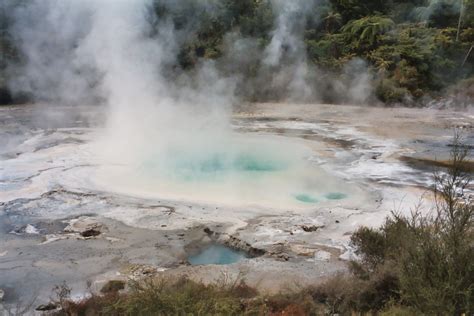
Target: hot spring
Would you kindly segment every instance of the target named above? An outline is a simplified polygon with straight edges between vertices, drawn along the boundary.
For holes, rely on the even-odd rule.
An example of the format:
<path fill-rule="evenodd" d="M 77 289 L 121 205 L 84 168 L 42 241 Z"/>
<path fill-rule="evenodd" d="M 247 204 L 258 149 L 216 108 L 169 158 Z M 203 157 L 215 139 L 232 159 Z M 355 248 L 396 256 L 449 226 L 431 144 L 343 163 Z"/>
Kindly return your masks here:
<path fill-rule="evenodd" d="M 217 244 L 212 244 L 197 253 L 188 257 L 188 260 L 191 265 L 205 265 L 209 264 L 224 265 L 236 263 L 240 261 L 249 257 L 245 252 L 232 249 L 223 245 Z"/>
<path fill-rule="evenodd" d="M 310 148 L 296 140 L 278 136 L 246 135 L 234 136 L 224 142 L 212 143 L 194 142 L 184 145 L 173 144 L 155 151 L 151 149 L 135 164 L 105 164 L 100 170 L 97 178 L 101 186 L 117 192 L 148 197 L 217 204 L 234 205 L 246 205 L 280 207 L 308 207 L 335 201 L 340 202 L 354 194 L 354 188 L 328 173 L 311 161 L 315 154 Z"/>

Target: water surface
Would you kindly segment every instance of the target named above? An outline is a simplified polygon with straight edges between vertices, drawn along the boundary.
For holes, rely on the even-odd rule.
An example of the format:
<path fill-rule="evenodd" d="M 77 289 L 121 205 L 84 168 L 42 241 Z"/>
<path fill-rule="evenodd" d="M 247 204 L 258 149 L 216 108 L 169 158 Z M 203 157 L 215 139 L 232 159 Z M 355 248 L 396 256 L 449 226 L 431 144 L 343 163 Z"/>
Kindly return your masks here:
<path fill-rule="evenodd" d="M 240 261 L 248 257 L 244 252 L 238 251 L 222 245 L 214 244 L 204 249 L 204 250 L 197 254 L 189 257 L 188 260 L 192 265 L 205 265 L 210 264 L 223 265 L 232 264 Z"/>

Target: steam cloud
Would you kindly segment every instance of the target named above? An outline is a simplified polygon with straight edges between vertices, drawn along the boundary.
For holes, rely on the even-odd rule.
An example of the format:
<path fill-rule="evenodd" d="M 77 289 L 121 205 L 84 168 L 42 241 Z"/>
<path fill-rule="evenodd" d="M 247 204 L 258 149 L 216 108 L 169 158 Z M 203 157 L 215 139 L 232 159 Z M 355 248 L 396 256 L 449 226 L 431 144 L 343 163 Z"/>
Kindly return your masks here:
<path fill-rule="evenodd" d="M 424 21 L 428 20 L 436 11 L 442 11 L 450 13 L 455 13 L 455 14 L 459 13 L 461 2 L 456 0 L 452 1 L 429 0 L 426 6 L 422 6 L 415 8 L 413 12 L 414 18 L 419 20 Z"/>
<path fill-rule="evenodd" d="M 149 21 L 146 16 L 152 1 L 144 0 L 95 1 L 91 0 L 71 1 L 49 0 L 35 0 L 17 9 L 13 34 L 26 58 L 26 63 L 19 69 L 13 69 L 17 79 L 11 83 L 14 90 L 31 92 L 38 101 L 75 104 L 100 102 L 108 104 L 108 133 L 106 140 L 110 155 L 125 158 L 135 151 L 139 151 L 150 138 L 157 140 L 154 147 L 168 147 L 167 139 L 174 143 L 185 140 L 189 135 L 204 134 L 199 138 L 208 141 L 210 135 L 222 135 L 228 124 L 228 112 L 233 101 L 234 80 L 219 75 L 212 62 L 202 62 L 194 73 L 189 75 L 182 73 L 173 80 L 163 75 L 176 64 L 177 42 L 182 34 L 177 34 L 169 21 Z M 157 23 L 156 32 L 151 27 Z"/>
<path fill-rule="evenodd" d="M 288 55 L 290 66 L 282 69 L 274 76 L 275 80 L 283 80 L 289 73 L 288 92 L 288 100 L 293 101 L 307 101 L 314 98 L 314 94 L 309 82 L 310 78 L 308 76 L 309 72 L 306 54 L 306 50 L 303 38 L 304 29 L 307 18 L 305 12 L 310 12 L 312 8 L 317 4 L 313 1 L 306 1 L 298 0 L 294 1 L 272 0 L 271 2 L 276 14 L 276 28 L 273 32 L 271 41 L 264 51 L 263 65 L 267 67 L 276 67 L 281 63 L 284 54 Z"/>
<path fill-rule="evenodd" d="M 307 61 L 303 32 L 305 24 L 311 17 L 308 14 L 317 3 L 316 1 L 297 1 L 270 0 L 274 11 L 274 27 L 267 47 L 262 47 L 256 39 L 244 37 L 236 29 L 225 36 L 224 56 L 213 61 L 200 58 L 194 68 L 186 71 L 179 67 L 178 57 L 182 43 L 194 36 L 200 20 L 192 17 L 193 10 L 188 10 L 186 1 L 160 1 L 168 9 L 187 13 L 186 23 L 177 29 L 174 22 L 166 16 L 162 17 L 149 13 L 156 0 L 30 0 L 16 9 L 12 35 L 20 44 L 25 63 L 10 70 L 17 79 L 12 81 L 12 89 L 31 93 L 40 103 L 105 104 L 107 110 L 107 125 L 94 144 L 95 152 L 103 162 L 97 174 L 97 182 L 127 187 L 127 192 L 142 185 L 156 190 L 156 179 L 169 179 L 170 170 L 181 170 L 185 179 L 188 174 L 203 172 L 203 168 L 230 170 L 224 186 L 234 193 L 235 189 L 245 187 L 241 175 L 238 174 L 242 168 L 262 168 L 258 162 L 268 157 L 283 159 L 284 165 L 291 165 L 292 172 L 280 171 L 288 178 L 280 183 L 281 196 L 293 201 L 293 189 L 306 190 L 295 175 L 309 176 L 302 165 L 303 149 L 267 141 L 242 139 L 231 133 L 230 115 L 232 106 L 240 101 L 239 96 L 258 93 L 269 96 L 276 91 L 274 99 L 300 102 L 323 100 L 328 81 L 335 95 L 344 95 L 352 100 L 364 102 L 371 91 L 367 88 L 371 84 L 364 62 L 355 60 L 348 64 L 342 78 L 330 78 Z M 242 70 L 257 63 L 258 68 L 256 76 L 249 80 Z M 197 2 L 201 9 L 215 10 L 214 1 L 202 0 Z M 170 176 L 169 182 L 159 180 L 161 192 L 167 188 L 179 171 Z M 320 174 L 316 171 L 310 177 L 316 179 Z M 252 191 L 254 187 L 249 184 L 246 189 Z M 250 195 L 264 192 L 247 192 Z M 194 186 L 187 193 L 194 193 Z"/>
<path fill-rule="evenodd" d="M 31 0 L 16 9 L 12 34 L 16 43 L 20 43 L 26 62 L 23 67 L 12 68 L 10 85 L 13 91 L 27 92 L 40 101 L 72 104 L 97 103 L 103 101 L 121 109 L 123 104 L 144 104 L 138 101 L 160 99 L 160 106 L 165 107 L 173 102 L 197 104 L 216 110 L 210 103 L 225 103 L 224 107 L 235 101 L 235 95 L 265 100 L 301 102 L 318 102 L 322 101 L 354 103 L 365 103 L 371 95 L 370 84 L 367 69 L 356 67 L 361 80 L 352 80 L 355 74 L 340 78 L 322 72 L 307 60 L 304 33 L 305 23 L 314 22 L 314 13 L 323 0 L 296 1 L 267 0 L 272 7 L 275 20 L 270 42 L 263 50 L 254 38 L 244 38 L 237 32 L 228 33 L 224 56 L 215 62 L 200 62 L 199 70 L 187 75 L 176 66 L 180 44 L 195 36 L 200 22 L 195 12 L 195 7 L 211 12 L 220 10 L 215 1 L 203 0 L 193 2 L 162 0 L 77 1 Z M 159 19 L 147 11 L 152 5 L 157 3 L 173 12 L 179 12 L 185 15 L 186 24 L 176 31 L 172 22 L 165 17 Z M 259 64 L 257 76 L 250 78 L 242 70 L 252 65 Z M 353 82 L 368 82 L 365 86 L 359 89 L 353 86 Z M 163 111 L 160 115 L 171 112 Z"/>
<path fill-rule="evenodd" d="M 108 107 L 106 136 L 100 148 L 110 157 L 119 157 L 128 162 L 141 161 L 133 152 L 173 152 L 180 143 L 189 147 L 189 138 L 193 139 L 194 146 L 207 148 L 216 143 L 224 143 L 229 133 L 229 115 L 232 105 L 238 102 L 237 96 L 243 94 L 266 95 L 269 99 L 301 102 L 324 101 L 327 91 L 338 97 L 337 101 L 363 103 L 371 94 L 371 79 L 363 62 L 355 60 L 347 65 L 346 70 L 341 78 L 335 78 L 323 73 L 308 62 L 304 42 L 303 29 L 318 1 L 295 1 L 269 0 L 273 8 L 275 19 L 270 42 L 263 50 L 253 38 L 243 38 L 237 31 L 226 35 L 227 46 L 223 57 L 215 61 L 200 60 L 194 70 L 186 72 L 179 68 L 177 58 L 180 44 L 194 35 L 200 21 L 192 16 L 193 10 L 185 10 L 190 4 L 185 1 L 159 1 L 170 10 L 180 10 L 189 14 L 186 25 L 177 30 L 171 20 L 150 14 L 151 6 L 158 3 L 151 0 L 79 0 L 31 0 L 16 8 L 12 36 L 19 45 L 26 60 L 22 66 L 10 69 L 12 80 L 11 85 L 12 91 L 26 91 L 43 103 L 88 104 L 105 103 Z M 249 81 L 241 70 L 251 63 L 260 65 L 257 76 Z M 213 1 L 202 0 L 195 3 L 205 10 L 217 10 Z M 153 149 L 149 145 L 149 139 L 154 139 Z"/>

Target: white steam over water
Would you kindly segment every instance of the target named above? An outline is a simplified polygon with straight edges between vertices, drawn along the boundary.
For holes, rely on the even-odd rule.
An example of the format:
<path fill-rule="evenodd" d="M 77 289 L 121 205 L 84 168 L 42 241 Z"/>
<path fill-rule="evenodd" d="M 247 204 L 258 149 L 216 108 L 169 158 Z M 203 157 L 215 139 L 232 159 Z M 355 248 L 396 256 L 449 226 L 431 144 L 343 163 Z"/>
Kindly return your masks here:
<path fill-rule="evenodd" d="M 177 53 L 175 32 L 169 21 L 158 21 L 158 33 L 151 36 L 152 26 L 147 16 L 152 1 L 145 0 L 93 1 L 89 0 L 71 1 L 46 0 L 34 2 L 17 10 L 18 22 L 15 28 L 15 35 L 23 44 L 23 51 L 27 56 L 27 62 L 18 81 L 14 83 L 23 89 L 32 91 L 41 98 L 58 102 L 85 102 L 93 90 L 99 100 L 105 101 L 108 107 L 106 132 L 97 145 L 97 151 L 115 163 L 140 164 L 149 152 L 166 154 L 171 146 L 186 146 L 190 143 L 206 145 L 225 140 L 229 122 L 229 113 L 233 98 L 234 83 L 232 79 L 220 77 L 211 62 L 202 62 L 197 72 L 192 77 L 183 75 L 175 81 L 164 78 L 163 73 L 169 65 L 174 64 Z M 31 25 L 24 24 L 29 17 Z"/>
<path fill-rule="evenodd" d="M 333 199 L 344 199 L 351 191 L 308 162 L 311 152 L 303 146 L 267 137 L 236 136 L 231 130 L 230 117 L 231 107 L 236 100 L 234 91 L 239 77 L 222 76 L 213 62 L 201 60 L 195 70 L 189 73 L 179 72 L 170 77 L 169 70 L 177 65 L 178 45 L 181 35 L 166 18 L 160 20 L 149 14 L 152 2 L 148 0 L 85 0 L 77 1 L 37 0 L 18 9 L 14 32 L 27 58 L 27 63 L 15 83 L 23 89 L 32 90 L 44 100 L 71 103 L 99 101 L 107 106 L 106 127 L 96 136 L 89 148 L 92 159 L 88 163 L 101 165 L 87 180 L 92 187 L 129 194 L 206 202 L 275 205 L 307 205 Z M 275 77 L 277 81 L 291 67 L 293 75 L 291 91 L 303 99 L 313 93 L 306 80 L 307 67 L 301 31 L 304 19 L 296 23 L 300 17 L 311 5 L 301 1 L 293 3 L 271 1 L 277 15 L 272 40 L 264 52 L 263 64 L 270 68 L 276 66 L 281 62 L 283 46 L 289 47 L 294 63 Z"/>

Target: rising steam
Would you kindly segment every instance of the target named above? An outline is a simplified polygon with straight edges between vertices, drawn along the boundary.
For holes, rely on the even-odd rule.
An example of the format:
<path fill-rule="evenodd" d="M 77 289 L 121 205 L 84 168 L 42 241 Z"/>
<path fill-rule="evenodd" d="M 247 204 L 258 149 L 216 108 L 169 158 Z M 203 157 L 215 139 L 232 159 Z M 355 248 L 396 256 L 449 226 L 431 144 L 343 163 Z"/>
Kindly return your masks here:
<path fill-rule="evenodd" d="M 322 174 L 318 168 L 308 172 L 305 157 L 309 154 L 306 148 L 267 138 L 244 138 L 231 133 L 230 116 L 232 105 L 238 102 L 238 91 L 248 80 L 241 71 L 242 65 L 253 64 L 257 61 L 260 66 L 256 78 L 249 83 L 257 89 L 267 86 L 283 91 L 280 99 L 295 101 L 309 101 L 318 98 L 318 70 L 308 64 L 304 45 L 303 30 L 314 1 L 271 1 L 275 19 L 271 40 L 265 48 L 257 45 L 254 39 L 241 36 L 237 31 L 227 34 L 225 42 L 228 46 L 223 57 L 214 62 L 201 58 L 191 72 L 180 68 L 177 58 L 181 43 L 195 35 L 197 21 L 190 16 L 188 23 L 178 29 L 169 18 L 150 14 L 157 2 L 150 0 L 31 0 L 16 10 L 13 36 L 20 45 L 26 61 L 20 68 L 15 68 L 18 79 L 13 82 L 13 88 L 33 94 L 38 101 L 53 103 L 82 104 L 100 103 L 107 107 L 106 126 L 94 143 L 94 153 L 101 158 L 101 167 L 96 176 L 97 182 L 128 193 L 138 190 L 149 192 L 169 192 L 174 198 L 183 199 L 191 197 L 195 200 L 205 197 L 206 191 L 212 198 L 219 193 L 233 201 L 250 201 L 261 200 L 282 205 L 295 202 L 295 196 L 317 194 L 309 200 L 324 199 L 324 192 L 332 187 L 343 187 L 326 180 L 323 187 L 317 180 Z M 364 69 L 364 63 L 355 63 L 356 67 L 348 66 L 346 79 L 334 80 L 336 86 L 362 101 L 366 92 L 357 77 Z M 171 10 L 182 10 L 187 2 L 162 1 Z M 214 2 L 202 0 L 197 2 L 212 11 Z M 213 178 L 211 183 L 195 185 L 195 180 Z M 272 184 L 272 191 L 265 188 L 265 180 Z M 350 89 L 345 85 L 347 81 L 355 84 Z"/>
<path fill-rule="evenodd" d="M 20 67 L 12 68 L 12 90 L 27 92 L 40 102 L 71 104 L 106 104 L 108 110 L 106 135 L 98 148 L 110 158 L 139 163 L 149 154 L 173 152 L 178 145 L 209 148 L 216 144 L 225 143 L 229 133 L 229 118 L 232 105 L 236 103 L 240 91 L 253 89 L 252 93 L 278 91 L 275 99 L 297 102 L 322 101 L 322 91 L 332 90 L 339 100 L 362 103 L 370 96 L 371 79 L 362 60 L 349 63 L 342 77 L 330 79 L 307 61 L 303 30 L 317 1 L 293 1 L 271 0 L 274 18 L 274 26 L 269 44 L 262 49 L 253 39 L 243 37 L 237 32 L 228 33 L 224 57 L 216 61 L 199 60 L 193 72 L 181 70 L 177 59 L 181 42 L 195 35 L 198 21 L 192 17 L 192 10 L 185 11 L 188 2 L 160 1 L 171 10 L 180 10 L 189 14 L 188 25 L 177 30 L 171 20 L 151 14 L 157 2 L 150 0 L 80 0 L 31 0 L 16 8 L 12 35 L 21 48 L 25 61 Z M 260 64 L 257 76 L 249 81 L 240 70 L 250 64 Z M 216 10 L 213 1 L 196 1 L 204 10 Z M 326 87 L 329 80 L 332 89 Z"/>
<path fill-rule="evenodd" d="M 20 44 L 27 61 L 20 69 L 15 69 L 19 78 L 12 82 L 13 90 L 27 91 L 40 101 L 71 104 L 101 102 L 108 106 L 107 135 L 104 139 L 106 146 L 98 146 L 112 156 L 122 158 L 139 159 L 134 153 L 141 152 L 151 138 L 154 142 L 154 150 L 166 150 L 169 143 L 189 142 L 189 136 L 208 142 L 217 135 L 222 136 L 228 125 L 228 114 L 233 98 L 234 83 L 232 78 L 225 78 L 218 73 L 212 62 L 202 62 L 191 76 L 183 73 L 172 81 L 164 75 L 176 62 L 178 36 L 173 27 L 166 19 L 150 23 L 146 13 L 151 9 L 151 1 L 145 0 L 96 1 L 90 0 L 73 1 L 39 0 L 18 8 L 13 34 Z"/>

